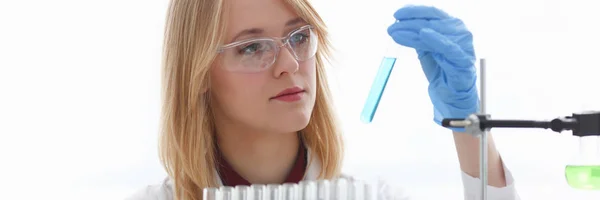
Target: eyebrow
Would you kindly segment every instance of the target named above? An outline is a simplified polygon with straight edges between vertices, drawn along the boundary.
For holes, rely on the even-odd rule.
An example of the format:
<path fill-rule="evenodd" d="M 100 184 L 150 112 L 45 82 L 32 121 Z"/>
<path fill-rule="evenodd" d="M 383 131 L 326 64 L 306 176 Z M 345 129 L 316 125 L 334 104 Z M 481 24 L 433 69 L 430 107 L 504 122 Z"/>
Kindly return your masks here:
<path fill-rule="evenodd" d="M 287 27 L 296 25 L 305 21 L 301 18 L 299 17 L 288 21 L 285 25 Z"/>
<path fill-rule="evenodd" d="M 237 38 L 247 35 L 255 35 L 262 34 L 264 31 L 264 29 L 256 28 L 250 28 L 252 29 L 247 29 L 243 30 L 237 34 L 233 37 L 232 41 L 236 41 Z M 300 23 L 302 23 L 305 21 L 301 18 L 299 17 L 288 21 L 288 22 L 285 23 L 285 27 L 295 26 L 296 25 Z"/>

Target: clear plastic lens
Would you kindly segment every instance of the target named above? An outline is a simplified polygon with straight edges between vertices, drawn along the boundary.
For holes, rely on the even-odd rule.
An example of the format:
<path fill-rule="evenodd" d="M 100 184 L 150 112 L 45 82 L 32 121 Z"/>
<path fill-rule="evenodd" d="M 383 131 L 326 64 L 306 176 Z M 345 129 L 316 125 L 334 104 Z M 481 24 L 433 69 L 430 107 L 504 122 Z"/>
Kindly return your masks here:
<path fill-rule="evenodd" d="M 311 29 L 305 29 L 297 32 L 293 35 L 292 34 L 289 40 L 288 39 L 288 44 L 293 50 L 295 56 L 298 61 L 303 61 L 312 58 L 315 54 L 317 49 L 318 39 L 317 35 L 313 33 Z"/>

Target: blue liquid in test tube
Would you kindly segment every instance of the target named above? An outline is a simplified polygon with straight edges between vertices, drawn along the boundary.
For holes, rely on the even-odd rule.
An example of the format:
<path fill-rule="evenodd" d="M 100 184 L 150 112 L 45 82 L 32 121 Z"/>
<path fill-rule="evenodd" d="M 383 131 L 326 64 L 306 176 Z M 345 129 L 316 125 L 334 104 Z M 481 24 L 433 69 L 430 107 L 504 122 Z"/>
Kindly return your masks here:
<path fill-rule="evenodd" d="M 370 123 L 373 119 L 384 91 L 397 58 L 396 59 L 396 55 L 390 54 L 390 48 L 388 48 L 388 51 L 381 62 L 376 76 L 371 88 L 366 102 L 363 108 L 361 115 L 361 121 L 364 123 Z"/>

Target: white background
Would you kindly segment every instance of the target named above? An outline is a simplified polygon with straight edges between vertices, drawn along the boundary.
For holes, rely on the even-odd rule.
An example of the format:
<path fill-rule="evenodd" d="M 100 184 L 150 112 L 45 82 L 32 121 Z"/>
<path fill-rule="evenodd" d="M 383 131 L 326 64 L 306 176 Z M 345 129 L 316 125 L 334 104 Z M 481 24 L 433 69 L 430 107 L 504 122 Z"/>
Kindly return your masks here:
<path fill-rule="evenodd" d="M 159 76 L 160 52 L 167 1 L 117 0 L 91 1 L 74 0 L 34 1 L 16 1 L 2 0 L 0 4 L 0 192 L 0 199 L 121 199 L 148 184 L 159 183 L 165 175 L 157 158 L 157 133 L 159 113 Z M 328 23 L 337 52 L 332 68 L 331 79 L 347 142 L 346 171 L 366 179 L 381 178 L 408 189 L 416 199 L 462 199 L 462 187 L 456 154 L 450 132 L 432 123 L 432 110 L 427 92 L 427 84 L 413 50 L 404 49 L 399 58 L 373 123 L 366 125 L 359 122 L 359 116 L 384 50 L 390 42 L 385 30 L 393 21 L 393 12 L 406 3 L 435 5 L 464 20 L 473 33 L 478 56 L 488 60 L 488 111 L 494 118 L 547 119 L 569 115 L 573 112 L 600 108 L 600 96 L 592 84 L 597 77 L 597 59 L 600 32 L 597 27 L 599 16 L 592 1 L 512 0 L 499 1 L 483 0 L 424 1 L 378 0 L 367 1 L 315 0 L 314 4 Z M 600 192 L 580 191 L 569 188 L 564 180 L 564 166 L 570 162 L 577 140 L 569 135 L 537 130 L 497 130 L 492 131 L 503 158 L 515 177 L 518 191 L 523 199 L 600 199 Z"/>

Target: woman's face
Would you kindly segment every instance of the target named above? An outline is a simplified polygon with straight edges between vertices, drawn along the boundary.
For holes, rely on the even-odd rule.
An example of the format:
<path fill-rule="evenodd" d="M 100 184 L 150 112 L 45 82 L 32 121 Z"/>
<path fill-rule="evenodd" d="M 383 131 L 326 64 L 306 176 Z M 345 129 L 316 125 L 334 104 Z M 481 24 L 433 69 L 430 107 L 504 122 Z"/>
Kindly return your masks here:
<path fill-rule="evenodd" d="M 223 124 L 250 132 L 286 133 L 295 132 L 305 128 L 309 121 L 315 101 L 316 87 L 316 70 L 314 53 L 316 49 L 317 37 L 295 13 L 287 6 L 283 0 L 230 0 L 225 44 L 240 42 L 236 45 L 225 47 L 221 52 L 211 70 L 211 92 L 217 123 Z M 262 38 L 288 38 L 288 40 L 277 39 L 273 40 L 249 40 Z"/>

